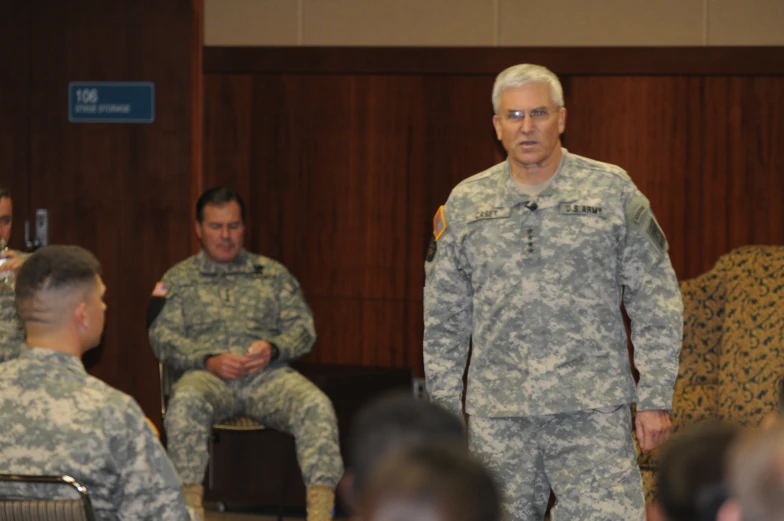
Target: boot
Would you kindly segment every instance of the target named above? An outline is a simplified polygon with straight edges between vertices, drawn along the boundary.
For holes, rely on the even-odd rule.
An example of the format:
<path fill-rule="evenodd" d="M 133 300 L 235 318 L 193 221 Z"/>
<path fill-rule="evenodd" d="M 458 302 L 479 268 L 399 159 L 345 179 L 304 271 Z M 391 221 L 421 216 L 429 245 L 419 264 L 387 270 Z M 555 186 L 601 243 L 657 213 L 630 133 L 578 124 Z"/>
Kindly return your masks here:
<path fill-rule="evenodd" d="M 187 507 L 198 515 L 198 519 L 204 521 L 203 494 L 203 485 L 196 483 L 182 484 L 183 493 Z"/>
<path fill-rule="evenodd" d="M 308 489 L 306 498 L 307 502 L 307 514 L 306 521 L 332 521 L 332 515 L 335 499 L 335 495 L 334 491 L 331 487 L 324 485 L 313 485 Z"/>

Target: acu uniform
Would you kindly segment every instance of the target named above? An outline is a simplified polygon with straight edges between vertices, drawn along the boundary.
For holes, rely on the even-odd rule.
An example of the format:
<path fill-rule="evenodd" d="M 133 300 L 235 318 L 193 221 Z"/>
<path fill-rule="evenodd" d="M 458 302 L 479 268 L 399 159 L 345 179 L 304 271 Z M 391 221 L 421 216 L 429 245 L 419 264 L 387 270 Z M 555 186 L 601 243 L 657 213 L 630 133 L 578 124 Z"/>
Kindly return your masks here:
<path fill-rule="evenodd" d="M 174 372 L 176 381 L 165 419 L 170 456 L 184 483 L 201 483 L 208 461 L 208 440 L 213 424 L 237 415 L 249 416 L 270 427 L 294 434 L 298 459 L 306 486 L 323 485 L 334 489 L 343 472 L 339 449 L 336 417 L 330 400 L 311 382 L 289 367 L 288 362 L 308 354 L 316 338 L 312 315 L 297 282 L 284 266 L 274 260 L 243 250 L 235 261 L 225 266 L 212 262 L 203 251 L 177 264 L 166 273 L 154 292 L 151 304 L 149 335 L 156 358 Z M 266 340 L 277 348 L 277 356 L 265 369 L 236 380 L 223 380 L 205 370 L 205 360 L 208 356 L 230 353 L 244 356 L 248 347 L 256 340 Z"/>
<path fill-rule="evenodd" d="M 638 410 L 670 409 L 682 335 L 682 304 L 678 284 L 667 253 L 667 244 L 645 198 L 622 169 L 563 151 L 563 159 L 548 188 L 535 197 L 524 194 L 511 177 L 507 161 L 460 183 L 437 214 L 426 264 L 424 359 L 428 390 L 434 400 L 460 414 L 464 372 L 470 340 L 472 347 L 465 404 L 469 419 L 470 447 L 489 464 L 504 485 L 506 513 L 514 520 L 542 519 L 551 485 L 559 501 L 557 512 L 566 514 L 563 519 L 633 519 L 644 514 L 641 483 L 631 431 L 629 404 L 636 401 Z M 632 337 L 640 380 L 635 390 L 626 345 L 626 332 L 620 307 L 622 298 L 632 322 Z"/>

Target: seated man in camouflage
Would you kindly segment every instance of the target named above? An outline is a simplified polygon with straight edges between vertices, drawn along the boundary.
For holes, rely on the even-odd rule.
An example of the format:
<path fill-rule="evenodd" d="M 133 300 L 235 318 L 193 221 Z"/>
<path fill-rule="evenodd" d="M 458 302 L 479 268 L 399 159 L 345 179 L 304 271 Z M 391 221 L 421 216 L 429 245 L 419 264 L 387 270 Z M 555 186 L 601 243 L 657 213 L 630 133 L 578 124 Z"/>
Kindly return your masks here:
<path fill-rule="evenodd" d="M 10 192 L 4 187 L 0 185 L 0 362 L 18 357 L 25 343 L 24 332 L 21 322 L 18 317 L 14 300 L 14 286 L 13 281 L 16 274 L 29 254 L 7 249 L 11 237 L 13 208 Z"/>
<path fill-rule="evenodd" d="M 293 434 L 296 442 L 298 460 L 307 488 L 308 521 L 330 520 L 334 501 L 334 489 L 343 472 L 338 443 L 337 422 L 331 402 L 316 386 L 288 366 L 288 362 L 308 354 L 316 338 L 312 315 L 297 282 L 284 266 L 269 258 L 243 250 L 245 207 L 240 194 L 225 188 L 212 188 L 197 200 L 195 231 L 202 244 L 202 251 L 170 268 L 154 290 L 149 313 L 149 336 L 156 358 L 178 374 L 165 420 L 169 454 L 182 479 L 186 500 L 191 507 L 201 509 L 203 490 L 201 485 L 208 461 L 208 442 L 212 425 L 236 415 L 247 415 L 270 427 Z"/>
<path fill-rule="evenodd" d="M 100 275 L 100 265 L 92 254 L 76 246 L 54 246 L 41 250 L 30 257 L 19 271 L 16 284 L 16 302 L 26 330 L 28 346 L 17 359 L 0 364 L 0 470 L 4 473 L 34 475 L 69 475 L 86 487 L 98 521 L 130 520 L 161 521 L 185 521 L 189 519 L 179 480 L 165 452 L 138 405 L 132 398 L 87 374 L 80 358 L 88 350 L 98 345 L 103 331 L 106 306 L 102 298 L 106 290 Z M 0 488 L 0 497 L 53 497 L 51 488 L 40 489 L 43 485 L 3 484 Z"/>

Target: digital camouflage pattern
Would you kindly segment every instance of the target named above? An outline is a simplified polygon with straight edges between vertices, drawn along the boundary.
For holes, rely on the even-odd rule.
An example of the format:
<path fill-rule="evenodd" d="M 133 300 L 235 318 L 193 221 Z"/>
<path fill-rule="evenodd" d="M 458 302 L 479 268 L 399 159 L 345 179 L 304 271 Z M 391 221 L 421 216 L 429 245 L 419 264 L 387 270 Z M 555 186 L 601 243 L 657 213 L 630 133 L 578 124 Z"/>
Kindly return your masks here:
<path fill-rule="evenodd" d="M 469 424 L 469 447 L 491 470 L 497 478 L 505 498 L 511 499 L 503 502 L 506 521 L 543 520 L 548 504 L 551 484 L 557 498 L 552 514 L 552 520 L 644 521 L 645 513 L 640 471 L 637 462 L 630 428 L 630 406 L 618 406 L 600 409 L 544 416 L 511 418 L 495 418 L 471 417 Z"/>
<path fill-rule="evenodd" d="M 564 152 L 562 162 L 550 186 L 533 199 L 519 190 L 505 162 L 460 183 L 453 191 L 444 207 L 446 226 L 432 261 L 426 263 L 424 358 L 428 391 L 433 399 L 460 414 L 469 340 L 473 343 L 466 398 L 466 413 L 486 417 L 509 417 L 547 415 L 636 402 L 638 410 L 670 409 L 682 335 L 682 304 L 678 284 L 667 253 L 667 245 L 646 199 L 621 168 Z M 622 298 L 632 322 L 632 337 L 640 379 L 636 391 L 631 372 L 620 305 Z"/>
<path fill-rule="evenodd" d="M 25 335 L 23 325 L 18 316 L 13 291 L 7 288 L 2 288 L 0 291 L 0 363 L 18 357 L 25 345 Z"/>
<path fill-rule="evenodd" d="M 182 521 L 190 519 L 181 491 L 180 482 L 165 452 L 138 405 L 132 398 L 87 374 L 81 361 L 74 356 L 47 349 L 26 348 L 19 358 L 0 365 L 0 473 L 43 475 L 70 475 L 87 488 L 97 520 L 160 520 Z M 74 497 L 75 492 L 67 488 L 52 495 L 52 487 L 39 485 L 0 484 L 0 496 Z"/>
<path fill-rule="evenodd" d="M 312 314 L 296 280 L 279 262 L 243 251 L 233 263 L 222 265 L 210 261 L 203 251 L 172 267 L 163 277 L 165 297 L 165 304 L 149 328 L 151 344 L 157 359 L 173 369 L 178 377 L 165 419 L 170 456 L 184 483 L 202 482 L 208 459 L 208 440 L 212 424 L 236 415 L 247 415 L 269 426 L 295 435 L 299 463 L 307 486 L 319 484 L 334 487 L 342 475 L 343 469 L 338 443 L 337 421 L 331 402 L 316 386 L 288 366 L 287 362 L 308 354 L 316 338 Z M 258 340 L 265 340 L 277 346 L 280 353 L 279 358 L 261 371 L 237 380 L 222 380 L 205 370 L 205 357 L 228 352 L 243 356 L 251 344 Z"/>

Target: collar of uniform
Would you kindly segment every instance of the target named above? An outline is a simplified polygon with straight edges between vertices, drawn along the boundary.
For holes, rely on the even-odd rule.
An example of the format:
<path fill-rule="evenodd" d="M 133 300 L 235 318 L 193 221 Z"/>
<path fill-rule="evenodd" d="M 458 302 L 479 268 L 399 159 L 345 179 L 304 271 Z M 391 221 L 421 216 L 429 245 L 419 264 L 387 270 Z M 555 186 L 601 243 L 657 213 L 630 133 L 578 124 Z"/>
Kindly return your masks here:
<path fill-rule="evenodd" d="M 558 205 L 559 203 L 573 201 L 579 192 L 574 174 L 574 160 L 573 155 L 569 153 L 567 149 L 562 147 L 562 158 L 552 183 L 549 187 L 539 194 L 537 198 L 537 203 L 539 208 L 546 208 Z"/>
<path fill-rule="evenodd" d="M 73 355 L 46 348 L 32 346 L 23 349 L 19 357 L 21 359 L 33 359 L 46 362 L 81 373 L 87 373 L 80 358 Z"/>
<path fill-rule="evenodd" d="M 553 175 L 553 182 L 545 190 L 535 197 L 533 197 L 520 191 L 517 183 L 512 176 L 509 158 L 504 162 L 504 173 L 499 180 L 499 197 L 497 203 L 497 207 L 510 208 L 518 204 L 526 204 L 532 200 L 548 202 L 554 194 L 557 198 L 563 186 L 569 184 L 568 177 L 565 171 L 569 170 L 568 166 L 571 162 L 567 148 L 562 147 L 562 157 L 557 169 Z M 538 202 L 539 206 L 542 207 L 542 202 Z"/>
<path fill-rule="evenodd" d="M 196 256 L 197 265 L 201 274 L 214 275 L 218 275 L 236 273 L 244 273 L 253 272 L 252 260 L 251 256 L 246 250 L 242 249 L 235 260 L 226 264 L 217 263 L 209 259 L 203 249 Z"/>

